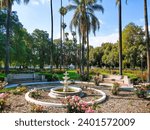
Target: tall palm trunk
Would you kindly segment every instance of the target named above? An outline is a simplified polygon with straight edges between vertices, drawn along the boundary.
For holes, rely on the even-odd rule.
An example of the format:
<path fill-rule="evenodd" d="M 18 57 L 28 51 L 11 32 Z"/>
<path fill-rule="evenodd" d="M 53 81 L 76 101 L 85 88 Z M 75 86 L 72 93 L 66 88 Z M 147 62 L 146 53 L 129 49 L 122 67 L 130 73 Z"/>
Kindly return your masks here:
<path fill-rule="evenodd" d="M 53 0 L 50 0 L 50 4 L 51 12 L 51 70 L 53 66 L 53 50 L 54 52 L 53 47 L 54 49 L 53 44 Z"/>
<path fill-rule="evenodd" d="M 119 23 L 119 74 L 122 75 L 122 9 L 121 0 L 119 0 L 118 7 Z"/>
<path fill-rule="evenodd" d="M 150 55 L 149 42 L 150 38 L 149 40 L 149 36 L 148 23 L 148 18 L 147 5 L 147 0 L 144 0 L 144 11 L 145 25 L 145 33 L 146 41 L 147 55 L 147 81 L 150 82 Z"/>
<path fill-rule="evenodd" d="M 7 14 L 6 25 L 6 40 L 5 47 L 6 51 L 5 62 L 5 73 L 8 74 L 9 74 L 9 69 L 10 55 L 10 22 L 11 8 L 12 4 L 11 6 L 11 2 L 12 1 L 8 0 Z"/>
<path fill-rule="evenodd" d="M 85 62 L 84 54 L 84 50 L 85 38 L 86 37 L 82 36 L 82 41 L 81 54 L 81 74 L 84 75 L 84 60 Z"/>
<path fill-rule="evenodd" d="M 60 41 L 61 45 L 60 49 L 61 47 L 60 52 L 60 70 L 62 68 L 63 62 L 63 49 L 62 36 L 62 16 L 60 12 Z M 61 5 L 61 9 L 62 7 L 62 0 L 61 0 L 61 4 L 60 2 Z"/>
<path fill-rule="evenodd" d="M 82 65 L 82 57 L 81 59 L 82 50 L 81 49 L 82 47 L 81 34 L 79 34 L 79 46 L 80 44 L 79 49 L 79 64 L 80 74 L 82 70 L 81 68 L 83 67 L 81 67 Z"/>
<path fill-rule="evenodd" d="M 89 80 L 89 33 L 87 28 L 87 77 Z"/>

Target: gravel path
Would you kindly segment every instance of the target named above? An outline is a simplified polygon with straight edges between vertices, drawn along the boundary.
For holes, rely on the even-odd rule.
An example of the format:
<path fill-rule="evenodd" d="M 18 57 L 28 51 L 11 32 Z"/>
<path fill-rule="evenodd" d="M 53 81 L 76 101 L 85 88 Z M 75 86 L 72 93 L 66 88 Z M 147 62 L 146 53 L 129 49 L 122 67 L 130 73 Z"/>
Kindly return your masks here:
<path fill-rule="evenodd" d="M 106 113 L 150 113 L 150 100 L 147 100 L 139 98 L 132 92 L 128 92 L 124 91 L 119 92 L 119 95 L 115 96 L 111 94 L 110 89 L 110 87 L 104 87 L 100 86 L 102 87 L 97 88 L 103 90 L 107 95 L 107 99 L 103 103 L 99 104 L 95 112 Z M 25 93 L 21 95 L 16 95 L 10 94 L 8 100 L 7 105 L 8 105 L 5 112 L 10 113 L 15 113 L 13 112 L 20 113 L 29 113 L 31 112 L 31 108 L 33 108 L 33 104 L 28 103 L 25 99 Z M 50 107 L 48 108 L 44 107 L 45 110 L 50 113 L 62 113 L 66 112 L 66 109 L 62 108 L 58 108 Z M 90 96 L 89 97 L 86 97 L 85 100 L 89 99 L 90 100 L 94 97 Z M 50 100 L 52 99 L 48 99 L 47 95 L 46 98 L 41 100 L 51 101 Z M 55 102 L 55 100 L 52 101 Z M 90 95 L 90 93 L 88 94 Z"/>

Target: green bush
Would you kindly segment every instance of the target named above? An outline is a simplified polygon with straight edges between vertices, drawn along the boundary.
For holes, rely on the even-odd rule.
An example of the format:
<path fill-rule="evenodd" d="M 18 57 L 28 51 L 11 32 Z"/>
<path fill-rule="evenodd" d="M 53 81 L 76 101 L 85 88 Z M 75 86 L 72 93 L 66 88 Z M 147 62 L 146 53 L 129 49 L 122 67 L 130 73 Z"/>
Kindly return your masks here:
<path fill-rule="evenodd" d="M 26 92 L 28 91 L 27 87 L 23 86 L 20 86 L 16 88 L 17 89 L 12 90 L 12 93 L 15 95 L 21 95 Z"/>
<path fill-rule="evenodd" d="M 41 93 L 37 90 L 35 91 L 33 91 L 30 93 L 31 97 L 36 99 L 41 97 Z"/>
<path fill-rule="evenodd" d="M 119 91 L 119 87 L 120 87 L 119 83 L 114 83 L 111 89 L 112 94 L 114 95 L 118 95 Z"/>
<path fill-rule="evenodd" d="M 136 88 L 135 94 L 140 98 L 146 98 L 147 94 L 147 90 L 146 86 L 142 85 L 137 87 Z"/>
<path fill-rule="evenodd" d="M 5 74 L 1 73 L 0 74 L 0 81 L 4 81 L 4 80 L 6 76 Z"/>
<path fill-rule="evenodd" d="M 135 94 L 140 98 L 147 98 L 148 94 L 147 91 L 150 90 L 150 85 L 142 85 L 138 86 L 134 86 L 136 89 Z"/>
<path fill-rule="evenodd" d="M 92 76 L 89 75 L 88 77 L 87 73 L 84 74 L 81 74 L 80 76 L 80 80 L 83 81 L 90 81 L 91 78 L 92 80 Z"/>
<path fill-rule="evenodd" d="M 56 81 L 60 79 L 58 77 L 57 74 L 45 73 L 44 76 L 45 74 L 45 78 L 49 81 Z"/>

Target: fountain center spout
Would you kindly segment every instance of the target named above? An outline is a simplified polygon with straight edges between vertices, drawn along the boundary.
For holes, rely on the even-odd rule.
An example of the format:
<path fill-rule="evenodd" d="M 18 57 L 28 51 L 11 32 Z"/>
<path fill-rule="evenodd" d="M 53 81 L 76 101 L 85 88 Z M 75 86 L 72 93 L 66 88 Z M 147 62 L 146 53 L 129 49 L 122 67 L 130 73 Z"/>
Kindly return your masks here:
<path fill-rule="evenodd" d="M 63 80 L 64 79 L 63 85 L 64 83 L 63 92 L 68 92 L 68 79 L 71 77 L 68 77 L 68 75 L 67 70 L 64 74 Z"/>

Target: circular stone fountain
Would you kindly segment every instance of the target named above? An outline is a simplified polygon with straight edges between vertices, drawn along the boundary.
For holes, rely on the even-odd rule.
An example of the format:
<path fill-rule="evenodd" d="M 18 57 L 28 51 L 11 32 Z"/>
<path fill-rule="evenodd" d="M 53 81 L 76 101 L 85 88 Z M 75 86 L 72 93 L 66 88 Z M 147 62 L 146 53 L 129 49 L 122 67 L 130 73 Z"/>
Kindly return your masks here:
<path fill-rule="evenodd" d="M 53 98 L 64 98 L 69 95 L 71 96 L 73 95 L 77 95 L 81 97 L 85 94 L 83 93 L 81 88 L 77 87 L 69 86 L 68 88 L 69 81 L 68 83 L 69 76 L 68 78 L 68 74 L 67 72 L 63 75 L 66 75 L 62 78 L 64 78 L 63 85 L 64 83 L 64 86 L 54 87 L 56 88 L 51 88 L 50 93 L 48 95 Z M 26 101 L 30 102 L 31 103 L 35 103 L 33 104 L 49 107 L 66 107 L 66 104 L 59 103 L 47 102 L 41 101 L 33 98 L 29 96 L 31 92 L 35 91 L 36 90 L 31 90 L 25 94 L 25 97 Z M 103 102 L 106 98 L 106 94 L 102 91 L 95 88 L 87 88 L 88 90 L 92 90 L 98 93 L 99 97 L 99 98 L 94 100 L 95 103 L 97 104 Z M 77 84 L 87 84 L 87 82 L 77 81 L 74 82 Z M 88 105 L 92 105 L 93 104 L 93 100 L 88 100 L 90 101 L 86 102 Z M 29 85 L 28 83 L 27 85 Z M 40 89 L 39 87 L 38 89 Z"/>
<path fill-rule="evenodd" d="M 49 96 L 53 98 L 65 98 L 65 97 L 70 95 L 71 96 L 75 95 L 78 96 L 82 97 L 84 95 L 81 88 L 70 86 L 68 88 L 69 81 L 68 83 L 69 76 L 68 78 L 68 74 L 66 71 L 64 74 L 63 80 L 64 78 L 64 83 L 63 81 L 64 86 L 60 87 L 52 88 L 50 91 Z"/>

